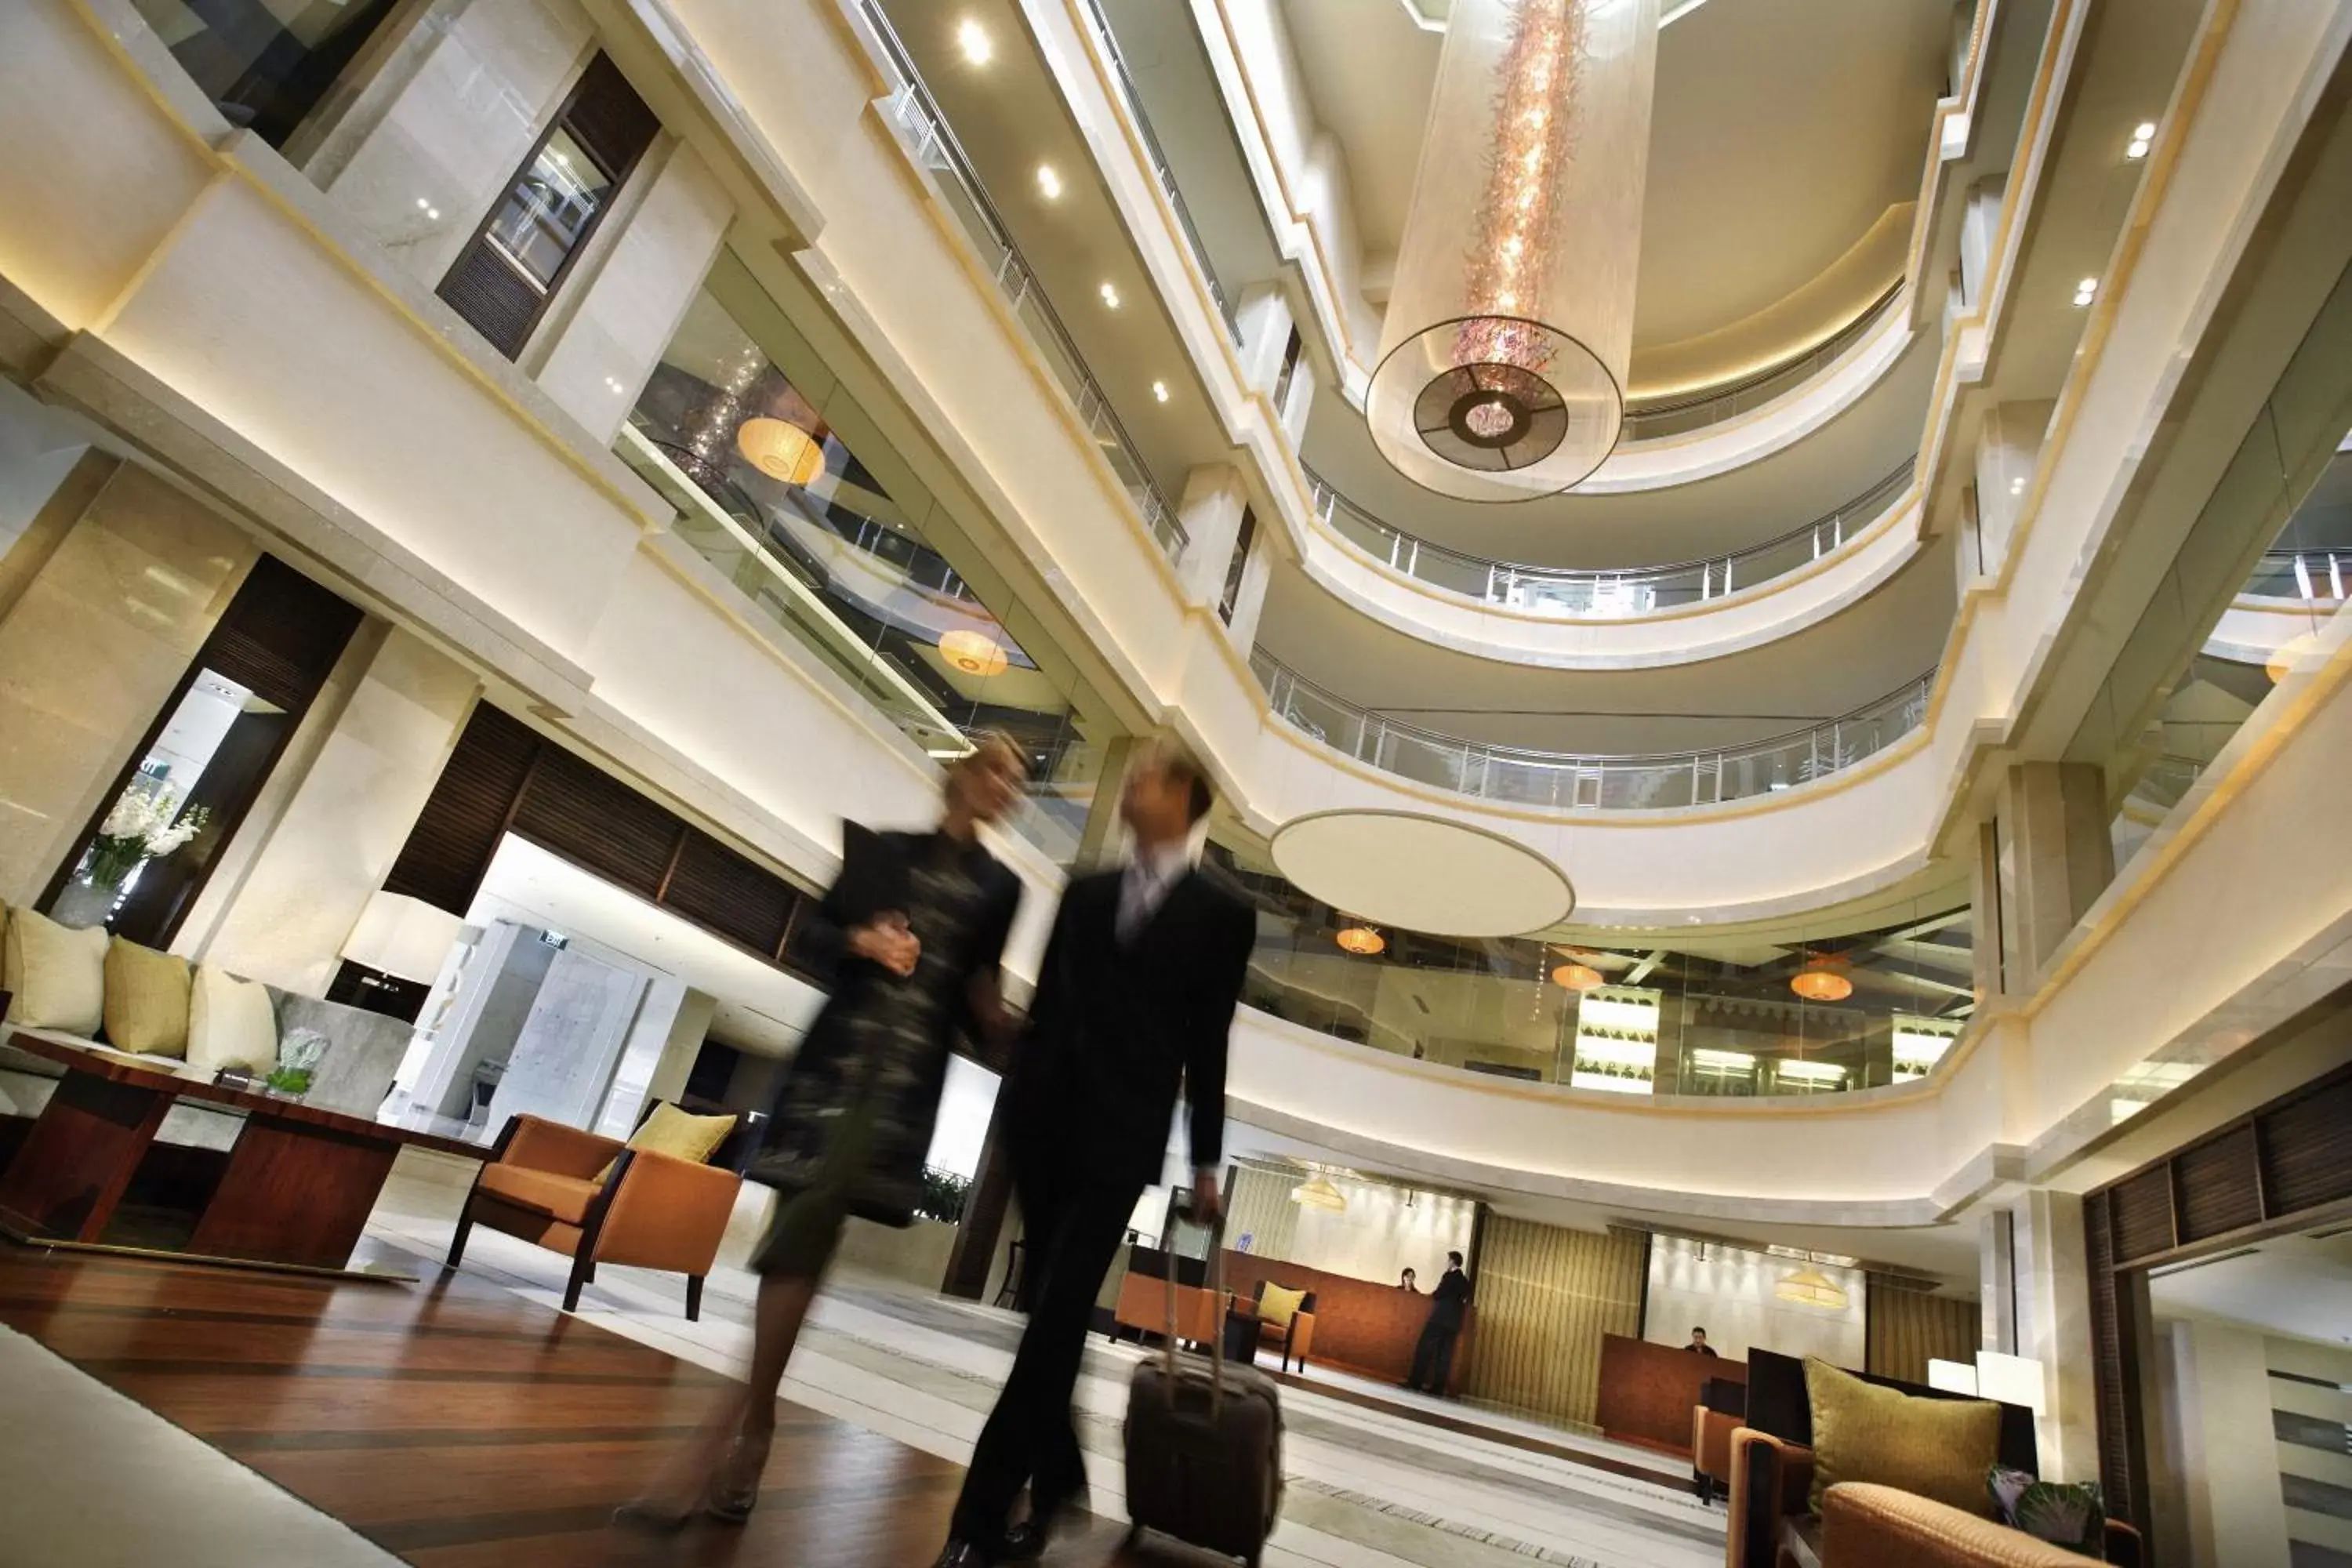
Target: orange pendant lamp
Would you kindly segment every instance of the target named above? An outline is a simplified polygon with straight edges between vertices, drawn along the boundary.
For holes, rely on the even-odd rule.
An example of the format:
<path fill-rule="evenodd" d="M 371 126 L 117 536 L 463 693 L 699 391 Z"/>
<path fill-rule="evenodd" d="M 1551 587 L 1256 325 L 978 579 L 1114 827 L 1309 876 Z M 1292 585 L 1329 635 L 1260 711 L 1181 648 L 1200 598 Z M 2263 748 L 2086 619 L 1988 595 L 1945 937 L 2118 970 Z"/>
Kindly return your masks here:
<path fill-rule="evenodd" d="M 1853 994 L 1854 986 L 1844 972 L 1846 961 L 1833 955 L 1819 954 L 1810 957 L 1790 982 L 1790 989 L 1801 998 L 1817 1003 L 1841 1002 Z"/>
<path fill-rule="evenodd" d="M 1376 955 L 1385 950 L 1387 943 L 1381 933 L 1367 922 L 1357 921 L 1338 931 L 1334 941 L 1344 952 L 1361 956 Z"/>
<path fill-rule="evenodd" d="M 1569 990 L 1580 994 L 1599 988 L 1606 984 L 1605 978 L 1590 962 L 1597 955 L 1582 950 L 1568 949 L 1561 953 L 1564 962 L 1552 970 L 1550 977 L 1554 983 Z"/>
<path fill-rule="evenodd" d="M 736 439 L 741 456 L 767 477 L 785 483 L 804 488 L 814 483 L 825 471 L 823 442 L 807 431 L 785 420 L 766 416 L 748 418 L 738 429 Z"/>

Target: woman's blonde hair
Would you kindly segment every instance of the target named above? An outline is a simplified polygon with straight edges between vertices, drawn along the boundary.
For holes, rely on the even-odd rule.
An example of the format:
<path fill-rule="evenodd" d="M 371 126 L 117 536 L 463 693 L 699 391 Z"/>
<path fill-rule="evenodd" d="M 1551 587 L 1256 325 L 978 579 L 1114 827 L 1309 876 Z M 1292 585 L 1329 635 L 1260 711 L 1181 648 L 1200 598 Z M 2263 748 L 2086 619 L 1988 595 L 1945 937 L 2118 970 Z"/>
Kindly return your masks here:
<path fill-rule="evenodd" d="M 1011 735 L 1002 731 L 992 729 L 971 732 L 966 737 L 972 749 L 949 763 L 949 772 L 956 773 L 988 763 L 1009 763 L 1014 773 L 1025 783 L 1032 777 L 1031 763 L 1027 753 Z"/>

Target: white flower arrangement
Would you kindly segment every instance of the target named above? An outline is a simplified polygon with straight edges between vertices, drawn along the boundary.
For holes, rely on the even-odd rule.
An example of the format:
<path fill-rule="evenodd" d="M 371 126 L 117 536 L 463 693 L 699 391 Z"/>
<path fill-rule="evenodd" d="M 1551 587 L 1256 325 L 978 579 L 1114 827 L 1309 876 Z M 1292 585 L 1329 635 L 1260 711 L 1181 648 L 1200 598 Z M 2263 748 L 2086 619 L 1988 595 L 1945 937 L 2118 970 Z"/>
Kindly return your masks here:
<path fill-rule="evenodd" d="M 203 806 L 179 811 L 179 797 L 166 791 L 143 789 L 135 784 L 120 796 L 100 826 L 88 853 L 87 868 L 89 879 L 100 886 L 116 886 L 143 861 L 173 854 L 191 841 L 204 828 L 209 815 Z"/>

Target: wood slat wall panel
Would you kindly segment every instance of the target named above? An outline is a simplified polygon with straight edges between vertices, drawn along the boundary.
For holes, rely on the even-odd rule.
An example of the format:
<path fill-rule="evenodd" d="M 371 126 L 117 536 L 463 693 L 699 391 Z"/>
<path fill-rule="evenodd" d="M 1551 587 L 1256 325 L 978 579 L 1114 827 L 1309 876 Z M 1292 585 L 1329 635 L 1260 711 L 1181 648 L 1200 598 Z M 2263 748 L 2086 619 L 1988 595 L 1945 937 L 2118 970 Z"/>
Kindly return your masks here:
<path fill-rule="evenodd" d="M 2180 1240 L 2185 1243 L 2257 1224 L 2263 1218 L 2258 1163 L 2253 1128 L 2248 1123 L 2180 1154 L 2176 1161 L 2178 1195 L 2180 1207 Z"/>
<path fill-rule="evenodd" d="M 1979 1306 L 1976 1301 L 1928 1293 L 1873 1275 L 1868 1281 L 1868 1337 L 1865 1371 L 1920 1384 L 1927 1382 L 1927 1363 L 1932 1359 L 1972 1363 L 1982 1338 Z"/>
<path fill-rule="evenodd" d="M 1474 1299 L 1477 1318 L 1462 1378 L 1462 1394 L 1574 1422 L 1590 1423 L 1595 1416 L 1602 1336 L 1639 1334 L 1645 1280 L 1644 1242 L 1637 1233 L 1594 1234 L 1495 1215 L 1489 1216 L 1480 1246 Z"/>
<path fill-rule="evenodd" d="M 2304 1099 L 2260 1116 L 2264 1182 L 2270 1213 L 2277 1216 L 2352 1196 L 2352 1078 L 2347 1076 Z"/>
<path fill-rule="evenodd" d="M 542 743 L 532 731 L 488 702 L 478 702 L 388 876 L 384 890 L 411 897 L 461 916 L 468 908 Z"/>
<path fill-rule="evenodd" d="M 2094 1355 L 2094 1386 L 2103 1488 L 2111 1517 L 2129 1518 L 2131 1486 L 2125 1381 L 2115 1265 L 2116 1254 L 2109 1193 L 2099 1193 L 2085 1199 L 2084 1212 Z"/>
<path fill-rule="evenodd" d="M 797 896 L 789 886 L 704 834 L 688 829 L 660 900 L 661 903 L 711 931 L 764 954 L 773 955 L 782 942 Z"/>
<path fill-rule="evenodd" d="M 2112 1243 L 2116 1261 L 2123 1263 L 2165 1251 L 2175 1245 L 2169 1170 L 2158 1165 L 2112 1188 Z"/>
<path fill-rule="evenodd" d="M 681 825 L 676 816 L 560 748 L 549 747 L 542 756 L 513 820 L 513 831 L 650 900 L 657 894 L 671 859 Z"/>

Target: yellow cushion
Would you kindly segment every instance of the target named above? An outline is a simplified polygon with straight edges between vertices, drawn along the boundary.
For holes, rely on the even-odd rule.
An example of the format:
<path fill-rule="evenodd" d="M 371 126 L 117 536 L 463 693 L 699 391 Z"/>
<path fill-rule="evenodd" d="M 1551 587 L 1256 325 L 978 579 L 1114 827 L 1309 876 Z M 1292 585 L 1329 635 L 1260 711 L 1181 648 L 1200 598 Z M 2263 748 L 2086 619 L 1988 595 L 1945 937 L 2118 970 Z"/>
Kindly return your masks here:
<path fill-rule="evenodd" d="M 1819 1513 L 1826 1489 L 1840 1482 L 1861 1481 L 1896 1488 L 1984 1517 L 1991 1512 L 1985 1478 L 1999 1458 L 2000 1406 L 1990 1401 L 1917 1397 L 1872 1384 L 1815 1358 L 1806 1358 L 1805 1373 L 1812 1423 L 1813 1470 L 1810 1506 Z"/>
<path fill-rule="evenodd" d="M 1258 1300 L 1258 1316 L 1263 1322 L 1286 1330 L 1302 1305 L 1306 1295 L 1306 1291 L 1289 1289 L 1267 1283 L 1262 1286 Z"/>
<path fill-rule="evenodd" d="M 104 960 L 104 1023 L 107 1041 L 117 1049 L 142 1055 L 184 1057 L 188 1048 L 193 978 L 187 963 L 177 956 L 150 949 L 116 936 L 110 942 Z"/>
<path fill-rule="evenodd" d="M 231 1067 L 241 1067 L 257 1073 L 267 1073 L 276 1067 L 278 1044 L 275 1014 L 265 985 L 239 979 L 213 965 L 204 963 L 196 968 L 193 984 L 186 1058 L 190 1067 L 207 1076 Z"/>
<path fill-rule="evenodd" d="M 737 1124 L 732 1116 L 699 1116 L 686 1112 L 667 1102 L 661 1102 L 631 1136 L 627 1144 L 632 1149 L 665 1154 L 696 1164 L 705 1163 Z M 608 1162 L 594 1179 L 600 1184 L 610 1175 L 613 1163 Z"/>
<path fill-rule="evenodd" d="M 13 994 L 6 1021 L 30 1027 L 42 1027 L 94 1037 L 102 1023 L 108 934 L 103 929 L 75 930 L 26 909 L 13 910 L 0 945 L 0 987 Z"/>

